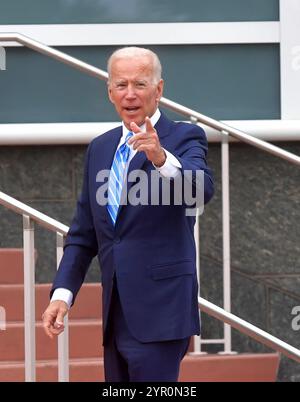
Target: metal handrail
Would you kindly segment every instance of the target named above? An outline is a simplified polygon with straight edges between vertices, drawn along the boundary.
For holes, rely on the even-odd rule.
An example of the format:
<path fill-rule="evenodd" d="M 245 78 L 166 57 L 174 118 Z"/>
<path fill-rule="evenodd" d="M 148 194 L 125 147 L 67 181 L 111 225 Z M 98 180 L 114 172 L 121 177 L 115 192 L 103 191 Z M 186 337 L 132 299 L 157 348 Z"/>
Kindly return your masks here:
<path fill-rule="evenodd" d="M 300 363 L 300 350 L 277 338 L 233 314 L 228 312 L 223 309 L 204 299 L 198 296 L 198 303 L 201 310 L 202 311 L 219 320 L 230 325 L 232 327 L 252 338 L 269 347 L 283 354 L 289 358 L 296 361 L 296 362 Z"/>
<path fill-rule="evenodd" d="M 196 122 L 200 122 L 209 126 L 221 132 L 226 132 L 230 135 L 239 140 L 247 143 L 258 148 L 283 159 L 300 166 L 300 157 L 265 141 L 255 138 L 244 132 L 213 119 L 198 112 L 166 98 L 162 97 L 159 104 L 186 117 L 194 119 Z M 21 34 L 15 33 L 0 33 L 0 41 L 14 41 L 26 46 L 38 52 L 51 57 L 75 68 L 91 76 L 107 81 L 108 77 L 108 73 L 102 70 L 71 56 L 59 51 Z"/>
<path fill-rule="evenodd" d="M 217 319 L 226 323 L 256 340 L 268 346 L 294 360 L 300 363 L 300 350 L 271 335 L 257 327 L 238 317 L 233 314 L 229 313 L 223 309 L 200 297 L 198 299 L 199 306 L 202 311 Z M 67 226 L 30 207 L 23 203 L 9 196 L 2 192 L 0 192 L 0 204 L 21 215 L 28 215 L 33 220 L 44 227 L 52 231 L 61 233 L 62 235 L 66 235 L 69 229 Z"/>
<path fill-rule="evenodd" d="M 52 218 L 51 218 L 44 214 L 17 200 L 10 196 L 0 191 L 0 204 L 13 211 L 21 215 L 27 215 L 36 222 L 43 227 L 49 230 L 54 232 L 58 232 L 65 236 L 66 236 L 69 229 L 67 226 Z"/>
<path fill-rule="evenodd" d="M 69 229 L 67 226 L 28 206 L 0 191 L 0 204 L 18 214 L 23 216 L 23 238 L 24 260 L 24 314 L 25 320 L 24 327 L 25 349 L 25 381 L 36 381 L 36 363 L 35 324 L 36 320 L 35 313 L 35 247 L 34 224 L 35 222 L 47 229 L 56 233 L 56 250 L 57 270 L 63 254 L 63 241 Z M 65 332 L 58 337 L 58 375 L 59 381 L 69 381 L 69 349 L 68 344 L 69 340 L 68 333 L 68 317 L 64 317 L 65 328 Z"/>

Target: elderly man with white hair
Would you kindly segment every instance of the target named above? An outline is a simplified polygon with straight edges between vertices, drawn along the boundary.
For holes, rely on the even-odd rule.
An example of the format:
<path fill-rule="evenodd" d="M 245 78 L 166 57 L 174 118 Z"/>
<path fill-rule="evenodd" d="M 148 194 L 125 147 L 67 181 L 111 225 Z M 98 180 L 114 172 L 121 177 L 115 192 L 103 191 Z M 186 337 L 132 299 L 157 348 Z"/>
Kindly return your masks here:
<path fill-rule="evenodd" d="M 186 123 L 176 123 L 168 119 L 158 108 L 164 85 L 161 75 L 161 64 L 156 54 L 146 48 L 130 47 L 116 50 L 108 60 L 108 95 L 122 121 L 122 125 L 94 139 L 87 150 L 82 191 L 64 249 L 64 254 L 51 291 L 51 301 L 43 315 L 44 329 L 51 338 L 63 331 L 63 318 L 75 300 L 93 256 L 98 256 L 102 272 L 104 365 L 106 381 L 178 381 L 180 363 L 188 348 L 190 337 L 201 333 L 197 297 L 196 253 L 193 232 L 196 217 L 187 211 L 190 207 L 185 198 L 181 197 L 183 185 L 188 181 L 194 196 L 201 185 L 202 202 L 207 203 L 213 195 L 213 183 L 212 174 L 206 163 L 207 143 L 205 133 L 199 126 Z M 142 202 L 132 202 L 135 185 L 145 196 Z M 166 187 L 170 191 L 169 197 L 163 197 Z M 136 201 L 138 191 L 134 191 Z"/>

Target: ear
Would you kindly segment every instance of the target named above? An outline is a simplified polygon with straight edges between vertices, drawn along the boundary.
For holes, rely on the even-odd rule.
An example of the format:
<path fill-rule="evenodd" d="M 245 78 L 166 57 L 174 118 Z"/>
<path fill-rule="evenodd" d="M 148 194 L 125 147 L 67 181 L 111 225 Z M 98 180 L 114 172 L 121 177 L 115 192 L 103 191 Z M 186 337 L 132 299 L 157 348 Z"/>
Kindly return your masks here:
<path fill-rule="evenodd" d="M 161 79 L 157 85 L 157 95 L 156 99 L 158 103 L 160 99 L 161 98 L 163 93 L 164 83 L 163 79 Z"/>

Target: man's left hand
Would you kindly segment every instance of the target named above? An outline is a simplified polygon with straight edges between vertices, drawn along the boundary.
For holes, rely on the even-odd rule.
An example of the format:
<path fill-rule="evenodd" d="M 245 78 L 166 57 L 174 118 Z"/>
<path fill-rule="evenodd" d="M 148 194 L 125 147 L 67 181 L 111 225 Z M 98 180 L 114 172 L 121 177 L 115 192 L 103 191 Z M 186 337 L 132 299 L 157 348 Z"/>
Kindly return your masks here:
<path fill-rule="evenodd" d="M 132 122 L 130 125 L 131 129 L 134 134 L 129 140 L 128 143 L 129 145 L 133 145 L 133 149 L 139 152 L 144 151 L 149 161 L 150 161 L 157 167 L 163 166 L 166 160 L 166 155 L 160 143 L 158 135 L 155 129 L 152 125 L 150 118 L 146 116 L 145 123 L 146 131 L 144 132 L 138 127 L 136 123 Z"/>

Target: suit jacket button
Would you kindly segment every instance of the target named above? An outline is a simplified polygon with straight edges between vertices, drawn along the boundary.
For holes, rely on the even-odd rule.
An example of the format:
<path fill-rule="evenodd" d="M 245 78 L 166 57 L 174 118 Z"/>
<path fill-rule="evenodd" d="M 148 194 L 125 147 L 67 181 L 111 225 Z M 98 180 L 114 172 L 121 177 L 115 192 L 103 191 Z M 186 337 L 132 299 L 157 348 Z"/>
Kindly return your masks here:
<path fill-rule="evenodd" d="M 120 237 L 116 237 L 114 240 L 114 243 L 117 244 L 121 242 L 121 241 Z"/>

